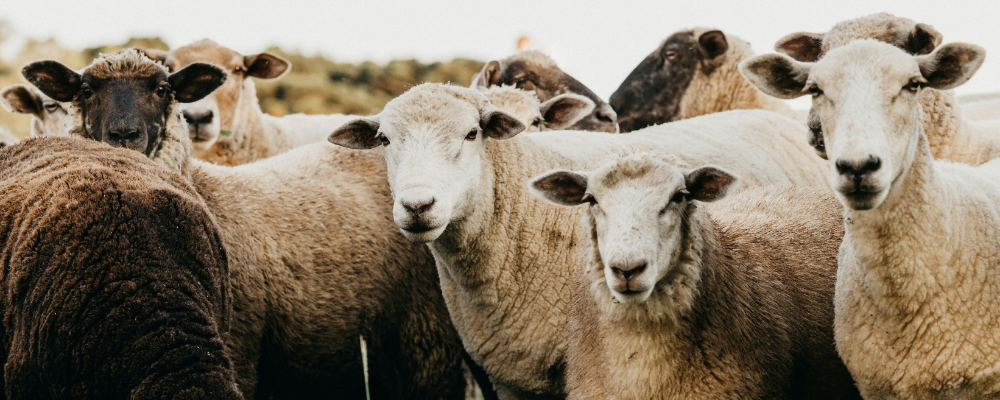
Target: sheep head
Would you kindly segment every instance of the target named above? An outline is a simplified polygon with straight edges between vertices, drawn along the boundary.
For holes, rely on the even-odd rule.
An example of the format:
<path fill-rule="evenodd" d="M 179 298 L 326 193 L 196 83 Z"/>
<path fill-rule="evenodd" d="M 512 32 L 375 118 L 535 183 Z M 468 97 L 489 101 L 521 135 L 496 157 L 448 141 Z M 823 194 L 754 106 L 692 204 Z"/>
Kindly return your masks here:
<path fill-rule="evenodd" d="M 15 84 L 6 87 L 0 91 L 0 104 L 11 113 L 32 115 L 31 132 L 32 136 L 67 135 L 72 125 L 73 118 L 69 114 L 69 103 L 56 101 L 38 90 L 22 84 Z"/>

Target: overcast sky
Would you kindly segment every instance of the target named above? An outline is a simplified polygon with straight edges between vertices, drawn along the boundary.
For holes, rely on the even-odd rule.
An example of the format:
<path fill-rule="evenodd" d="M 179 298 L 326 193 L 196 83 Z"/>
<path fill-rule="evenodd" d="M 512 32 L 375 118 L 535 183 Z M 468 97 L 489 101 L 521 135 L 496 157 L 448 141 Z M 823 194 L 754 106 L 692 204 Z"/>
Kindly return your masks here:
<path fill-rule="evenodd" d="M 186 0 L 17 1 L 0 0 L 0 17 L 10 20 L 19 35 L 14 39 L 55 37 L 64 46 L 75 48 L 122 42 L 133 36 L 159 36 L 174 48 L 207 37 L 245 54 L 256 53 L 272 45 L 325 55 L 341 61 L 373 60 L 380 63 L 396 58 L 415 58 L 425 61 L 447 60 L 458 56 L 486 60 L 503 57 L 513 52 L 517 38 L 527 34 L 538 47 L 551 52 L 563 68 L 607 99 L 633 67 L 673 31 L 696 26 L 714 27 L 749 41 L 758 54 L 771 52 L 776 39 L 795 31 L 825 31 L 838 21 L 883 11 L 931 24 L 944 35 L 944 42 L 967 41 L 987 48 L 986 63 L 972 80 L 958 89 L 959 94 L 1000 91 L 1000 1 L 948 1 L 911 0 L 889 1 L 797 1 L 779 0 L 757 1 L 612 1 L 566 0 L 465 1 L 449 0 L 415 1 L 360 0 L 346 1 L 241 0 L 237 1 Z"/>

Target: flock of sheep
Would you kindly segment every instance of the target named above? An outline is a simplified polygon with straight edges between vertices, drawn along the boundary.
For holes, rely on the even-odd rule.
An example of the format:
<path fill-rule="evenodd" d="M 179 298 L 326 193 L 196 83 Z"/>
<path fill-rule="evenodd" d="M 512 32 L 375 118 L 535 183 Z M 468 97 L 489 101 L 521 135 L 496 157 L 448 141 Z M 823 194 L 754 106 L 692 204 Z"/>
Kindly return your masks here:
<path fill-rule="evenodd" d="M 32 137 L 0 149 L 0 252 L 2 396 L 8 399 L 254 399 L 363 398 L 463 399 L 477 385 L 486 399 L 602 399 L 781 398 L 958 399 L 1000 398 L 1000 160 L 1000 95 L 958 100 L 949 90 L 969 80 L 985 60 L 982 47 L 947 42 L 929 25 L 882 13 L 841 22 L 825 33 L 792 33 L 775 44 L 780 54 L 755 55 L 746 42 L 716 29 L 683 30 L 670 36 L 629 75 L 607 103 L 541 53 L 532 50 L 487 63 L 469 88 L 429 83 L 413 87 L 374 116 L 270 116 L 261 112 L 251 78 L 278 79 L 291 65 L 268 53 L 245 56 L 206 40 L 166 52 L 134 48 L 101 56 L 79 72 L 54 61 L 35 61 L 21 70 L 30 85 L 12 85 L 0 91 L 0 103 L 11 112 L 32 114 Z M 793 111 L 778 99 L 812 96 L 810 112 Z"/>

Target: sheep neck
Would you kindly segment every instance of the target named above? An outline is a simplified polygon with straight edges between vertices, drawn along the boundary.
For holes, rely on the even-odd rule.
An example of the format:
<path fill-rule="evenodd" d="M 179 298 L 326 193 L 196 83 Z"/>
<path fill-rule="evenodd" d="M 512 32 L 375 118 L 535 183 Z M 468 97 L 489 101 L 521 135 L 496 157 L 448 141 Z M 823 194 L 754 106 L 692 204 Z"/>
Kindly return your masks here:
<path fill-rule="evenodd" d="M 941 239 L 951 237 L 951 228 L 948 223 L 948 210 L 951 200 L 940 184 L 926 136 L 918 125 L 919 134 L 916 154 L 910 166 L 900 175 L 882 204 L 874 210 L 862 211 L 847 209 L 845 213 L 845 234 L 844 245 L 852 249 L 853 261 L 860 265 L 871 297 L 887 314 L 901 316 L 913 313 L 940 291 L 938 279 L 942 268 L 948 265 L 949 252 L 945 249 L 953 244 Z M 899 301 L 900 297 L 909 301 Z"/>
<path fill-rule="evenodd" d="M 739 62 L 754 55 L 748 44 L 740 43 L 733 40 L 729 51 L 711 66 L 700 65 L 682 99 L 676 120 L 685 119 L 718 112 L 742 109 L 760 109 L 774 111 L 790 117 L 795 117 L 794 112 L 785 103 L 764 94 L 748 83 L 739 72 L 738 67 Z"/>
<path fill-rule="evenodd" d="M 926 89 L 921 94 L 920 100 L 922 111 L 922 122 L 934 159 L 945 160 L 973 165 L 980 165 L 1000 155 L 1000 136 L 994 132 L 984 133 L 979 131 L 975 122 L 971 123 L 962 116 L 961 109 L 952 91 L 944 91 L 932 89 Z"/>
<path fill-rule="evenodd" d="M 556 156 L 531 149 L 518 137 L 506 140 L 487 140 L 486 160 L 480 184 L 472 199 L 474 209 L 464 218 L 452 221 L 440 238 L 431 244 L 442 282 L 442 289 L 452 317 L 470 355 L 490 373 L 492 378 L 505 385 L 535 392 L 552 394 L 563 392 L 563 361 L 566 341 L 562 338 L 568 305 L 567 291 L 572 278 L 578 274 L 579 258 L 575 249 L 583 242 L 578 220 L 583 209 L 556 207 L 534 198 L 523 187 L 531 177 L 557 165 L 565 166 L 573 163 Z"/>

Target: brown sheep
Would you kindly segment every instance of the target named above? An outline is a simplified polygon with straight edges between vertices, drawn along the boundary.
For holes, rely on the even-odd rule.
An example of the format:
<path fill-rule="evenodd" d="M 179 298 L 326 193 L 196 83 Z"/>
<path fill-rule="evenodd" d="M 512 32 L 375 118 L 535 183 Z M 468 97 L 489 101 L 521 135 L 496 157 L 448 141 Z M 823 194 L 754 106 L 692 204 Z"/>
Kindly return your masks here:
<path fill-rule="evenodd" d="M 365 392 L 359 340 L 362 335 L 368 343 L 372 398 L 459 399 L 464 396 L 465 381 L 462 370 L 462 346 L 444 304 L 433 259 L 426 246 L 408 243 L 396 230 L 391 219 L 391 196 L 384 166 L 375 155 L 340 149 L 328 144 L 307 145 L 274 157 L 238 167 L 217 166 L 193 158 L 188 130 L 177 107 L 178 101 L 195 101 L 217 87 L 227 75 L 217 67 L 197 62 L 173 73 L 133 49 L 102 56 L 79 74 L 52 60 L 29 64 L 23 72 L 40 90 L 60 101 L 73 101 L 73 134 L 135 149 L 158 163 L 187 176 L 215 216 L 230 263 L 234 315 L 231 338 L 226 344 L 237 370 L 239 386 L 247 398 L 299 399 L 332 397 L 360 398 Z"/>
<path fill-rule="evenodd" d="M 535 195 L 562 206 L 590 205 L 582 217 L 586 240 L 581 278 L 572 297 L 568 323 L 567 384 L 569 399 L 856 399 L 861 397 L 835 348 L 833 337 L 833 301 L 838 248 L 844 232 L 839 205 L 831 194 L 801 189 L 754 188 L 738 193 L 720 205 L 705 204 L 725 197 L 737 177 L 710 165 L 692 170 L 650 154 L 637 154 L 608 163 L 593 172 L 551 171 L 533 179 L 529 186 Z"/>
<path fill-rule="evenodd" d="M 224 343 L 230 324 L 231 295 L 226 256 L 212 217 L 192 187 L 179 176 L 132 152 L 73 138 L 35 138 L 0 150 L 0 231 L 2 235 L 0 281 L 3 324 L 0 334 L 0 358 L 4 366 L 3 392 L 6 399 L 242 399 Z"/>

